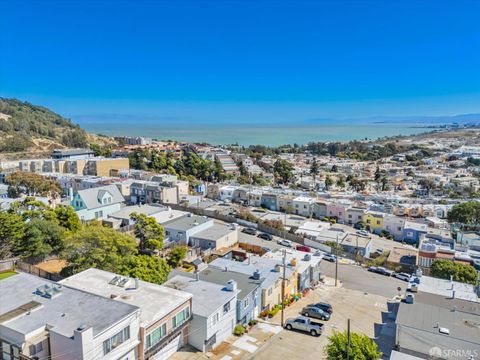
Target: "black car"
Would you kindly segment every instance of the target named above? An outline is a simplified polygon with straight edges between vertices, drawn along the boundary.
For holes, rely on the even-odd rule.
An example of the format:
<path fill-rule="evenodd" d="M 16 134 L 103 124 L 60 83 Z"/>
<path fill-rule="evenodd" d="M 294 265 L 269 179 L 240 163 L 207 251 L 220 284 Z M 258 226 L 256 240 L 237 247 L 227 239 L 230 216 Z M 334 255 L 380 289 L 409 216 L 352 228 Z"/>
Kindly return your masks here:
<path fill-rule="evenodd" d="M 241 231 L 244 233 L 251 235 L 256 235 L 256 229 L 252 228 L 245 228 Z"/>
<path fill-rule="evenodd" d="M 368 270 L 369 272 L 373 272 L 382 275 L 387 276 L 391 276 L 393 273 L 393 271 L 386 269 L 383 267 L 379 267 L 371 266 L 373 267 L 369 267 Z"/>
<path fill-rule="evenodd" d="M 273 239 L 272 235 L 271 235 L 267 233 L 261 233 L 257 236 L 260 238 L 265 240 L 272 241 Z"/>
<path fill-rule="evenodd" d="M 316 307 L 330 314 L 334 313 L 333 312 L 333 308 L 332 305 L 322 302 L 318 302 L 320 303 L 311 304 L 307 306 L 312 307 Z"/>

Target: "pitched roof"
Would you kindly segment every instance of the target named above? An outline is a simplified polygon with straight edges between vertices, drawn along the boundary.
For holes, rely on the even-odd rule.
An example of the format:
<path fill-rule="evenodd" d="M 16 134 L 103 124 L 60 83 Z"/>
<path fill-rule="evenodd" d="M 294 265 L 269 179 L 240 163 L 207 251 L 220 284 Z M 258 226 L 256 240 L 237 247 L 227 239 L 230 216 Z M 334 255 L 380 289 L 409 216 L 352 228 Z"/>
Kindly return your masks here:
<path fill-rule="evenodd" d="M 83 201 L 85 205 L 88 209 L 93 209 L 101 207 L 104 205 L 98 200 L 108 193 L 112 196 L 112 202 L 106 205 L 116 204 L 119 203 L 123 203 L 125 200 L 121 193 L 115 185 L 110 185 L 88 189 L 78 191 L 78 196 L 80 196 Z"/>

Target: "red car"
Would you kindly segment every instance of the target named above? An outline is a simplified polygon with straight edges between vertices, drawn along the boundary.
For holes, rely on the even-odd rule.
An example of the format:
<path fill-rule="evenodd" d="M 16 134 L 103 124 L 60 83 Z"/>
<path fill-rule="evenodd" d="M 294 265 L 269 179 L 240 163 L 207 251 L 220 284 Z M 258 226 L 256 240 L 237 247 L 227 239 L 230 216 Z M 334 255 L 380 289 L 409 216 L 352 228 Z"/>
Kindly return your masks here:
<path fill-rule="evenodd" d="M 310 251 L 311 253 L 311 248 L 307 247 L 309 246 L 300 245 L 296 247 L 296 250 L 309 253 Z"/>

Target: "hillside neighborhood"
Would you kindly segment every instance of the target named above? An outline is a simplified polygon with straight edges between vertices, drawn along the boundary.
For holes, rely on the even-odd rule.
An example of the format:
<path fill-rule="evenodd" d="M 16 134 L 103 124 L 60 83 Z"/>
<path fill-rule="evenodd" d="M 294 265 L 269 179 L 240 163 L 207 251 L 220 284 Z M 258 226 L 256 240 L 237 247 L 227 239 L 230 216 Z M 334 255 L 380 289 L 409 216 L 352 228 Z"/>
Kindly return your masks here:
<path fill-rule="evenodd" d="M 327 358 L 328 339 L 347 329 L 373 340 L 377 356 L 387 359 L 446 358 L 477 359 L 480 347 L 480 304 L 479 300 L 480 232 L 478 227 L 480 188 L 480 148 L 475 128 L 435 133 L 422 139 L 399 138 L 394 150 L 390 142 L 366 145 L 366 153 L 353 155 L 351 149 L 303 147 L 269 148 L 209 145 L 158 141 L 141 137 L 122 137 L 103 155 L 96 149 L 56 149 L 45 159 L 1 160 L 0 215 L 1 237 L 0 290 L 3 295 L 0 310 L 0 333 L 4 358 L 17 359 L 71 358 L 174 359 L 272 359 L 279 344 L 289 358 Z"/>

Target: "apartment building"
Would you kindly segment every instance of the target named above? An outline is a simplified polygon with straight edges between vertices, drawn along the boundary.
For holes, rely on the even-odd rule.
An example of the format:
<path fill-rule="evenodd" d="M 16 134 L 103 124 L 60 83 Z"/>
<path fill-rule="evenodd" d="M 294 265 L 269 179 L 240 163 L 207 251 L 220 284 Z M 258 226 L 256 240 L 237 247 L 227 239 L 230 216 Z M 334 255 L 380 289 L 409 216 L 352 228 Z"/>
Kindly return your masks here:
<path fill-rule="evenodd" d="M 127 278 L 107 271 L 91 268 L 61 281 L 63 285 L 137 307 L 141 310 L 139 316 L 140 321 L 139 342 L 137 351 L 139 360 L 147 359 L 166 360 L 180 348 L 187 343 L 192 311 L 192 294 L 164 286 L 150 283 L 136 279 Z"/>
<path fill-rule="evenodd" d="M 193 245 L 190 238 L 196 234 L 213 226 L 214 224 L 214 220 L 210 218 L 195 215 L 188 213 L 187 215 L 182 217 L 165 222 L 164 225 L 166 240 L 168 242 L 175 242 L 179 244 L 188 245 Z"/>
<path fill-rule="evenodd" d="M 3 359 L 37 359 L 96 360 L 100 359 L 111 360 L 137 360 L 138 356 L 140 317 L 140 309 L 136 306 L 93 294 L 56 283 L 26 273 L 19 273 L 0 281 L 1 302 L 0 311 L 0 338 Z"/>
<path fill-rule="evenodd" d="M 130 186 L 130 199 L 131 203 L 136 204 L 140 203 L 147 204 L 155 203 L 170 204 L 178 204 L 179 202 L 180 196 L 178 187 L 169 185 L 167 186 L 162 185 L 158 182 L 153 181 L 135 180 Z"/>

